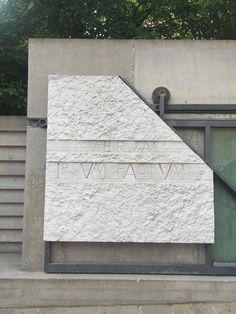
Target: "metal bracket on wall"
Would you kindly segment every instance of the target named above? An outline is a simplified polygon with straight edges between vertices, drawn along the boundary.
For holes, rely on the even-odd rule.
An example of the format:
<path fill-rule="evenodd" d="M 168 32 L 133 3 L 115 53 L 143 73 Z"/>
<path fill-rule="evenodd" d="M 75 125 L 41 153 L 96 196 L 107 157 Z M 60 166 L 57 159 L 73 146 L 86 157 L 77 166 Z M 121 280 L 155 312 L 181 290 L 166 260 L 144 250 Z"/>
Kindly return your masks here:
<path fill-rule="evenodd" d="M 232 114 L 236 114 L 236 104 L 168 104 L 171 95 L 169 90 L 165 87 L 158 87 L 153 91 L 152 98 L 154 104 L 150 103 L 146 98 L 137 91 L 135 87 L 130 84 L 125 78 L 120 77 L 126 85 L 132 89 L 137 96 L 141 99 L 154 111 L 162 117 L 165 114 L 183 113 L 194 114 Z"/>
<path fill-rule="evenodd" d="M 165 106 L 166 106 L 170 98 L 170 93 L 168 89 L 164 87 L 158 87 L 153 91 L 152 96 L 152 97 L 155 107 L 155 112 L 159 112 L 160 117 L 164 117 L 165 110 Z"/>
<path fill-rule="evenodd" d="M 28 118 L 27 121 L 27 127 L 34 127 L 47 128 L 47 118 Z"/>

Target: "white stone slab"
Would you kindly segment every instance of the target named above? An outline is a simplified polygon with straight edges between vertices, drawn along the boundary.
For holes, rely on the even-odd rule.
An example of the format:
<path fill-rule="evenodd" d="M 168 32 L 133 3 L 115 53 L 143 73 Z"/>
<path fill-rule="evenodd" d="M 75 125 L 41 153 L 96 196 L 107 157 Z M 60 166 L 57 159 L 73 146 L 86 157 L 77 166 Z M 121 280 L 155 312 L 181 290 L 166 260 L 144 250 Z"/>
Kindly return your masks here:
<path fill-rule="evenodd" d="M 214 242 L 213 177 L 212 172 L 202 159 L 198 156 L 118 77 L 100 76 L 51 76 L 49 82 L 48 107 L 47 153 L 44 231 L 44 240 L 49 241 L 131 242 L 210 243 Z"/>

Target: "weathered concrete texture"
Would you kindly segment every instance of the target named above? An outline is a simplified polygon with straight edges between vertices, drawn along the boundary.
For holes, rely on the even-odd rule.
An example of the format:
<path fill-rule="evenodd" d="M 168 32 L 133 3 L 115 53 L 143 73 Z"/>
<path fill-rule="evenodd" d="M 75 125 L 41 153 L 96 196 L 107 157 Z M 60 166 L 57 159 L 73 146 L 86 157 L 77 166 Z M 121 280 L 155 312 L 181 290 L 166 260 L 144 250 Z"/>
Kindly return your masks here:
<path fill-rule="evenodd" d="M 235 314 L 236 312 L 236 303 L 210 303 L 204 304 L 201 303 L 197 304 L 193 304 L 192 306 L 194 313 L 195 314 Z"/>
<path fill-rule="evenodd" d="M 0 314 L 140 314 L 140 306 L 114 306 L 112 307 L 80 307 L 48 308 L 34 308 L 14 309 L 0 309 Z M 158 314 L 171 314 L 168 312 L 159 312 L 160 308 L 162 311 L 163 307 L 163 306 L 159 305 L 161 306 L 155 306 L 156 309 Z"/>
<path fill-rule="evenodd" d="M 51 261 L 61 263 L 103 263 L 120 263 L 137 264 L 141 263 L 145 264 L 166 264 L 167 262 L 171 264 L 203 264 L 205 261 L 205 245 L 199 244 L 189 244 L 143 243 L 100 243 L 66 242 L 51 242 Z"/>
<path fill-rule="evenodd" d="M 20 253 L 22 244 L 22 232 L 23 210 L 24 187 L 26 138 L 26 117 L 6 116 L 1 116 L 0 119 L 0 253 L 6 253 L 5 260 L 9 259 L 9 263 L 11 263 L 13 254 L 7 254 L 10 253 Z"/>
<path fill-rule="evenodd" d="M 145 40 L 95 40 L 73 39 L 29 39 L 29 75 L 28 98 L 28 117 L 45 117 L 47 110 L 47 76 L 52 74 L 79 75 L 120 75 L 132 82 L 149 100 L 154 89 L 158 86 L 166 86 L 172 94 L 171 103 L 235 103 L 236 93 L 234 86 L 234 81 L 236 70 L 235 57 L 236 45 L 235 41 L 224 40 L 218 41 L 197 41 Z"/>
<path fill-rule="evenodd" d="M 27 122 L 26 117 L 16 116 L 0 116 L 0 129 L 6 131 L 22 131 L 24 132 L 26 130 L 26 126 Z"/>
<path fill-rule="evenodd" d="M 14 308 L 67 307 L 92 306 L 141 305 L 144 314 L 152 313 L 151 305 L 166 304 L 202 303 L 229 302 L 235 302 L 236 296 L 236 277 L 181 276 L 174 276 L 114 275 L 102 275 L 48 274 L 32 272 L 22 272 L 8 266 L 8 271 L 1 266 L 0 279 L 0 300 L 1 308 Z M 176 306 L 170 308 L 173 312 L 182 307 L 174 305 Z M 230 305 L 229 309 L 235 309 L 235 305 Z M 196 306 L 196 309 L 200 308 L 206 305 Z M 228 306 L 222 307 L 222 313 Z M 189 309 L 185 305 L 183 310 Z M 204 314 L 209 313 L 203 311 Z"/>
<path fill-rule="evenodd" d="M 177 41 L 165 40 L 161 41 L 149 40 L 143 41 L 135 41 L 134 47 L 135 53 L 134 71 L 135 81 L 135 86 L 147 99 L 151 99 L 152 91 L 159 86 L 165 86 L 171 91 L 171 98 L 170 103 L 177 104 L 177 103 L 184 104 L 234 104 L 236 97 L 236 91 L 234 87 L 236 68 L 235 56 L 236 48 L 236 42 L 227 40 L 219 41 Z"/>
<path fill-rule="evenodd" d="M 18 264 L 19 266 L 21 262 L 21 254 L 17 253 L 10 253 L 6 254 L 4 251 L 4 253 L 0 253 L 0 267 L 1 269 L 5 269 L 11 265 L 12 266 L 16 268 L 17 268 Z"/>
<path fill-rule="evenodd" d="M 224 303 L 212 304 L 206 303 L 208 304 L 191 304 L 169 305 L 148 305 L 126 306 L 110 306 L 88 307 L 83 307 L 43 308 L 34 308 L 12 309 L 0 309 L 0 314 L 228 314 L 236 314 L 236 303 Z"/>
<path fill-rule="evenodd" d="M 201 243 L 210 243 L 214 241 L 213 184 L 212 171 L 133 91 L 118 77 L 110 76 L 51 76 L 49 81 L 47 142 L 48 143 L 44 230 L 44 239 L 48 241 L 130 242 Z M 163 160 L 163 150 L 169 153 Z"/>
<path fill-rule="evenodd" d="M 132 41 L 120 40 L 104 40 L 64 39 L 30 39 L 29 44 L 29 69 L 28 92 L 28 117 L 47 117 L 47 99 L 48 75 L 54 74 L 61 75 L 122 75 L 132 82 L 133 80 L 133 45 Z"/>
<path fill-rule="evenodd" d="M 194 314 L 192 306 L 192 304 L 179 304 L 177 305 L 172 305 L 171 309 L 174 314 Z"/>
<path fill-rule="evenodd" d="M 38 128 L 27 128 L 27 152 L 26 175 L 25 190 L 24 213 L 23 245 L 22 266 L 23 269 L 32 270 L 42 270 L 44 263 L 43 223 L 44 195 L 45 169 L 46 141 L 46 130 Z"/>

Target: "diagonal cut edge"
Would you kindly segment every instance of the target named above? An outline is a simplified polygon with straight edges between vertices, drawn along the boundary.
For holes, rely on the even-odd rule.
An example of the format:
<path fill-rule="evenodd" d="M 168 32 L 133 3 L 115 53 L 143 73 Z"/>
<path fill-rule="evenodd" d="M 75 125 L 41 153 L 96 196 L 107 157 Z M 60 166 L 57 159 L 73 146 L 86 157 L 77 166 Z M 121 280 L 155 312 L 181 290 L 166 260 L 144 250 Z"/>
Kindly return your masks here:
<path fill-rule="evenodd" d="M 204 161 L 218 178 L 236 195 L 236 187 L 227 180 L 229 179 L 225 178 L 222 174 L 220 174 L 218 170 L 204 158 L 188 143 L 187 144 L 186 140 L 181 137 L 180 136 L 176 130 L 170 125 L 160 116 L 158 115 L 161 120 L 183 141 L 186 145 Z M 157 113 L 154 108 L 154 107 L 130 82 L 121 76 L 118 77 L 136 94 L 151 110 L 153 110 L 157 115 Z"/>

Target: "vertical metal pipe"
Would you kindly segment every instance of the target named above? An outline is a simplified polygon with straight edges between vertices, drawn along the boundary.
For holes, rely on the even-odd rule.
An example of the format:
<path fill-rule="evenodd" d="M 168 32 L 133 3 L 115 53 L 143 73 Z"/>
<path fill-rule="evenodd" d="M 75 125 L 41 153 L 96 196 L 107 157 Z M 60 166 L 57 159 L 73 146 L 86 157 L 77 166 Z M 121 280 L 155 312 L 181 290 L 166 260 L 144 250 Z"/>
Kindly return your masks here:
<path fill-rule="evenodd" d="M 161 118 L 164 118 L 165 108 L 165 95 L 160 95 L 159 109 L 159 113 Z"/>

